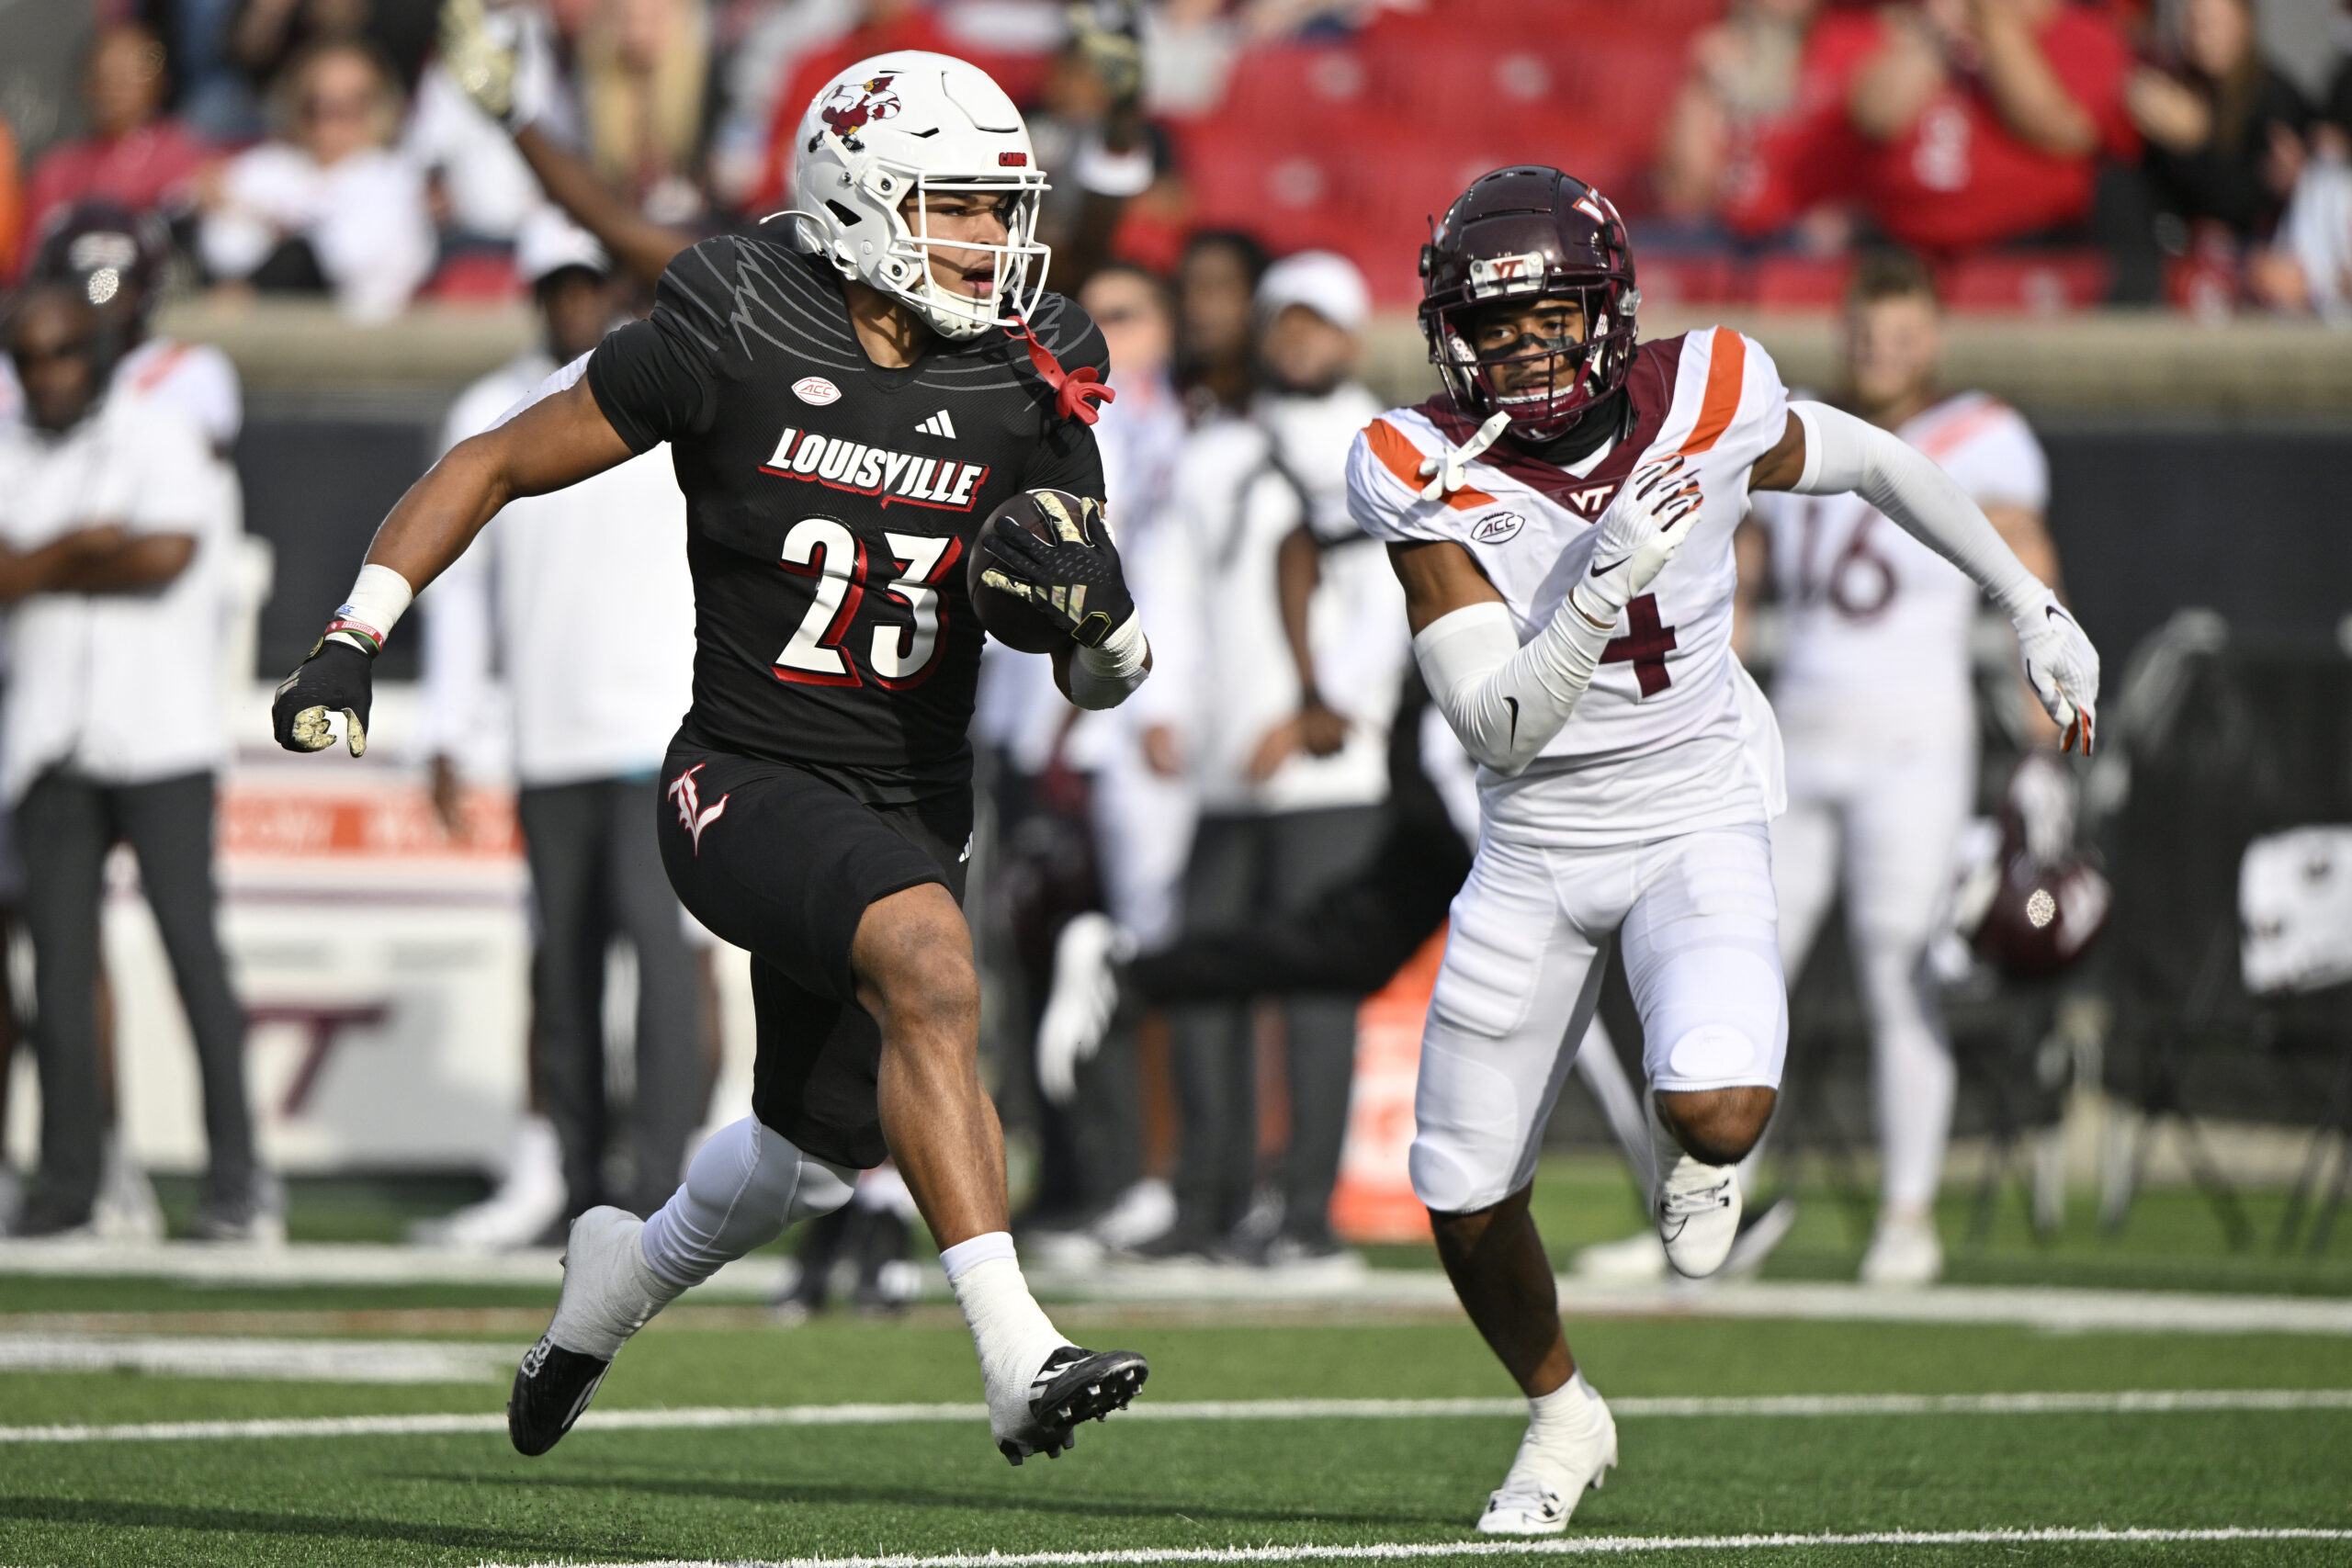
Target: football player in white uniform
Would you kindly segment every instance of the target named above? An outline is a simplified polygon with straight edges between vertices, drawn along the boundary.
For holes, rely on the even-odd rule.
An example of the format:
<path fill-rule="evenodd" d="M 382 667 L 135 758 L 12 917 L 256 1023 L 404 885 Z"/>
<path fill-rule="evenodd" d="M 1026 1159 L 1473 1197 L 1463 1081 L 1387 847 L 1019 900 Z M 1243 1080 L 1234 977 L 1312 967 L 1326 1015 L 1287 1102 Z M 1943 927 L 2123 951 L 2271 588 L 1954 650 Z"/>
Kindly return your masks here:
<path fill-rule="evenodd" d="M 1932 1211 L 1952 1113 L 1956 1072 L 1922 962 L 1946 908 L 1956 843 L 1973 801 L 1976 728 L 1968 638 L 1981 596 L 1974 582 L 1858 495 L 1758 495 L 1740 543 L 1743 596 L 1759 591 L 1767 565 L 1785 608 L 1786 640 L 1772 694 L 1786 748 L 1790 810 L 1773 825 L 1773 865 L 1783 966 L 1798 973 L 1842 880 L 1856 978 L 1872 1035 L 1875 1114 L 1883 1161 L 1881 1217 L 1860 1275 L 1870 1284 L 1927 1284 L 1942 1270 Z M 2041 522 L 2048 490 L 2045 457 L 2019 413 L 1982 392 L 1940 393 L 1934 386 L 1942 337 L 1933 276 L 1914 255 L 1892 251 L 1863 259 L 1848 297 L 1845 382 L 1836 402 L 1931 457 L 1982 510 L 2022 563 L 2055 589 L 2057 556 Z"/>
<path fill-rule="evenodd" d="M 1482 841 L 1458 898 L 1424 1033 L 1410 1168 L 1449 1274 L 1471 1318 L 1531 1399 L 1531 1428 L 1478 1524 L 1492 1534 L 1557 1534 L 1581 1495 L 1616 1459 L 1614 1423 L 1577 1369 L 1562 1332 L 1549 1263 L 1527 1206 L 1543 1128 L 1597 999 L 1607 941 L 1616 935 L 1643 1024 L 1645 1076 L 1668 1135 L 1654 1209 L 1673 1267 L 1700 1277 L 1721 1266 L 1739 1218 L 1735 1165 L 1759 1137 L 1774 1102 L 1787 1030 L 1766 823 L 1781 802 L 1778 737 L 1769 708 L 1731 652 L 1735 532 L 1754 490 L 1859 493 L 1970 574 L 2017 619 L 2033 688 L 2071 738 L 2090 743 L 2099 661 L 2076 623 L 1943 471 L 1894 436 L 1829 405 L 1790 401 L 1766 351 L 1724 328 L 1635 344 L 1634 265 L 1622 220 L 1606 199 L 1557 169 L 1519 166 L 1481 176 L 1449 209 L 1423 254 L 1421 323 L 1448 390 L 1418 408 L 1390 410 L 1365 428 L 1350 456 L 1350 501 L 1360 525 L 1389 544 L 1428 688 L 1480 768 Z"/>

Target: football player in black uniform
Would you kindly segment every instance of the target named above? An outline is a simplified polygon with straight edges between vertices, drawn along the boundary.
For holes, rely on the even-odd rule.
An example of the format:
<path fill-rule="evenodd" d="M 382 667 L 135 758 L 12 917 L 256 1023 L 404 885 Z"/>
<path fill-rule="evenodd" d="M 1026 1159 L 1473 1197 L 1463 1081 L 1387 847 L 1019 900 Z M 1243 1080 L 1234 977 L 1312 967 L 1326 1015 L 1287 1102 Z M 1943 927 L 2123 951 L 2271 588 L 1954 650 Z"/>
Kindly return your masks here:
<path fill-rule="evenodd" d="M 1074 1424 L 1125 1404 L 1144 1380 L 1143 1358 L 1069 1346 L 1031 1298 L 1012 1253 L 1000 1126 L 977 1074 L 978 987 L 960 900 L 973 821 L 967 739 L 983 634 L 965 586 L 980 523 L 1028 489 L 1102 494 L 1092 423 L 1107 358 L 1102 335 L 1074 305 L 1042 289 L 1046 248 L 1033 238 L 1042 176 L 1018 110 L 984 72 L 943 55 L 901 51 L 853 65 L 814 99 L 798 130 L 794 210 L 777 216 L 775 238 L 714 237 L 679 255 L 661 282 L 654 310 L 557 375 L 507 423 L 457 446 L 401 501 L 378 532 L 353 593 L 274 705 L 277 738 L 292 750 L 330 746 L 329 714 L 341 711 L 354 754 L 364 750 L 371 660 L 395 618 L 507 500 L 568 486 L 666 440 L 686 500 L 698 629 L 693 704 L 665 762 L 661 849 L 682 901 L 712 931 L 751 952 L 759 1026 L 753 1111 L 698 1151 L 681 1188 L 651 1220 L 594 1208 L 571 1230 L 563 1292 L 548 1331 L 524 1359 L 508 1408 L 514 1442 L 542 1453 L 579 1417 L 621 1343 L 668 1301 L 795 1222 L 846 1202 L 856 1170 L 893 1158 L 917 1197 L 978 1348 L 997 1445 L 1012 1460 L 1069 1446 Z M 1149 657 L 1110 540 L 1091 505 L 1046 543 L 1003 523 L 985 546 L 1009 583 L 1072 634 L 1053 660 L 1060 685 L 1081 707 L 1113 706 L 1142 682 Z"/>

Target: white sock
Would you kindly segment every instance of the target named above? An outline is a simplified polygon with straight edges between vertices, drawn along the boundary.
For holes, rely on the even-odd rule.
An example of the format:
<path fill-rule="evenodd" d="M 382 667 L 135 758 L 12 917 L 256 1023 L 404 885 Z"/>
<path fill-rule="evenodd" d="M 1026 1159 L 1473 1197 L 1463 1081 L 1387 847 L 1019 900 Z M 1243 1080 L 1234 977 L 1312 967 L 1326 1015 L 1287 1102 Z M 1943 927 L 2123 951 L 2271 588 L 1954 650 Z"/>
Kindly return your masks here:
<path fill-rule="evenodd" d="M 1564 1385 L 1548 1394 L 1529 1397 L 1530 1426 L 1512 1465 L 1514 1473 L 1532 1473 L 1555 1491 L 1568 1492 L 1581 1482 L 1571 1461 L 1606 1417 L 1604 1404 L 1578 1370 Z"/>
<path fill-rule="evenodd" d="M 623 1216 L 592 1236 L 582 1236 L 576 1225 L 574 1238 L 567 1251 L 565 1285 L 548 1334 L 560 1348 L 610 1361 L 628 1339 L 685 1288 L 661 1276 L 647 1262 L 640 1245 L 642 1228 L 632 1217 Z M 592 1220 L 604 1212 L 591 1211 Z"/>
<path fill-rule="evenodd" d="M 999 1231 L 979 1235 L 943 1250 L 940 1259 L 971 1332 L 989 1396 L 992 1417 L 1026 1419 L 1029 1387 L 1047 1357 L 1067 1342 L 1032 1297 L 1017 1262 L 1011 1235 Z"/>

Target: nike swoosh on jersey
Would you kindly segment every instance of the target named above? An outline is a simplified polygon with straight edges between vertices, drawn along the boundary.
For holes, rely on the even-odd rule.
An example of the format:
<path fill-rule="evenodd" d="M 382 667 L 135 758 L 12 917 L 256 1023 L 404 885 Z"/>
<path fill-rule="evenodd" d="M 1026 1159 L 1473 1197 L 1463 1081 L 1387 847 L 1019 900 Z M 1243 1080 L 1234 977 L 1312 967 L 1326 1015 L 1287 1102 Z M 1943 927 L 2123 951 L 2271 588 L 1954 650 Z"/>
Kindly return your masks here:
<path fill-rule="evenodd" d="M 1508 744 L 1515 744 L 1516 728 L 1520 715 L 1520 705 L 1516 697 L 1505 696 L 1503 700 L 1510 714 L 1510 725 Z"/>

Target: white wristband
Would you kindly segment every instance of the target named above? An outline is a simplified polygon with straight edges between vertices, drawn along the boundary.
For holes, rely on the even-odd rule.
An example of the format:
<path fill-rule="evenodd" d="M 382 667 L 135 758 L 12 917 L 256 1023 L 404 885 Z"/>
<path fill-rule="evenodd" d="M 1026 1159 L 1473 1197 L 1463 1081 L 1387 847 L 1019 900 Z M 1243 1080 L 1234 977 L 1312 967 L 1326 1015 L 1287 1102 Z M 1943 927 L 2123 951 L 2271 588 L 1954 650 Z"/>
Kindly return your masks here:
<path fill-rule="evenodd" d="M 1148 673 L 1148 644 L 1142 632 L 1139 615 L 1133 613 L 1097 647 L 1079 646 L 1069 668 L 1070 695 L 1078 706 L 1091 710 L 1115 706 L 1142 684 Z"/>
<path fill-rule="evenodd" d="M 372 655 L 380 649 L 389 634 L 413 600 L 413 590 L 405 578 L 395 570 L 377 563 L 364 564 L 345 602 L 338 607 L 326 635 Z"/>

